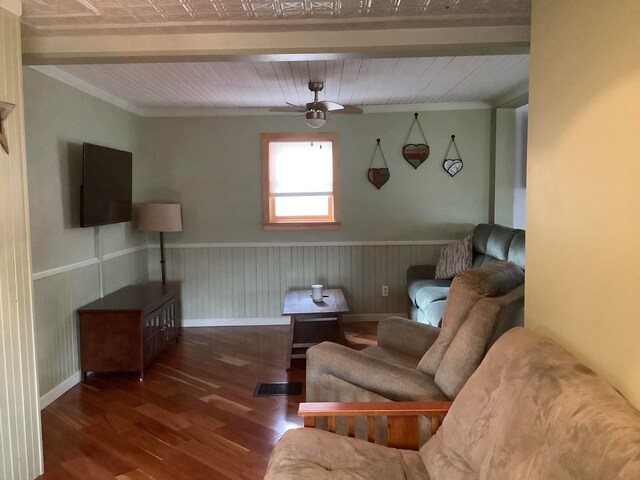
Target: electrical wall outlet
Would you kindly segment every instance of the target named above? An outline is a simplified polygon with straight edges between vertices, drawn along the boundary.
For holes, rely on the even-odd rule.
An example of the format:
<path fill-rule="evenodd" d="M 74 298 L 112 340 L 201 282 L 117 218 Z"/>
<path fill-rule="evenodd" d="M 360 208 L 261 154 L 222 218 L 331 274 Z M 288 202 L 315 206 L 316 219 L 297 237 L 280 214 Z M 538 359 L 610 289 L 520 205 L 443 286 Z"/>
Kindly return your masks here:
<path fill-rule="evenodd" d="M 382 287 L 382 291 L 381 293 L 383 297 L 387 297 L 389 294 L 389 287 L 387 285 L 383 285 Z"/>

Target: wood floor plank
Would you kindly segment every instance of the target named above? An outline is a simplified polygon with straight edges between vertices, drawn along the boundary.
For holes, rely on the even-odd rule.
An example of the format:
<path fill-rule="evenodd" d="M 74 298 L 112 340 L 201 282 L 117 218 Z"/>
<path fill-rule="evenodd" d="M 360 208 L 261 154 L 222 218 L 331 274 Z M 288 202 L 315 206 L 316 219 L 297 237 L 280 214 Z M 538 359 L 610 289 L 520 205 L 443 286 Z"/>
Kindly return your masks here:
<path fill-rule="evenodd" d="M 296 411 L 305 394 L 282 397 L 252 397 L 256 382 L 305 381 L 304 360 L 293 361 L 291 370 L 285 370 L 289 333 L 288 325 L 263 327 L 225 327 L 184 329 L 177 345 L 148 369 L 142 383 L 135 375 L 99 374 L 90 376 L 87 383 L 76 386 L 42 411 L 42 419 L 45 471 L 39 480 L 255 480 L 263 477 L 273 446 L 287 429 L 303 425 Z M 345 324 L 346 334 L 357 350 L 375 342 L 376 323 Z"/>
<path fill-rule="evenodd" d="M 179 430 L 191 426 L 191 423 L 181 417 L 154 404 L 149 403 L 135 408 L 135 410 L 157 421 L 174 430 Z"/>
<path fill-rule="evenodd" d="M 156 480 L 156 479 L 142 470 L 137 469 L 118 476 L 117 475 L 116 480 Z"/>

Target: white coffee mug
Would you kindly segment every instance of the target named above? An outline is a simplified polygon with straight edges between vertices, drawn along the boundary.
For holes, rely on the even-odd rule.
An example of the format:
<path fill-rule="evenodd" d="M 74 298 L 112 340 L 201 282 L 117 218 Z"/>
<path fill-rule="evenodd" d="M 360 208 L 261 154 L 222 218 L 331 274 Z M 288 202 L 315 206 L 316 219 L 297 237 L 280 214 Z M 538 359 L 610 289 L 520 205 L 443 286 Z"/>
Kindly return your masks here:
<path fill-rule="evenodd" d="M 312 291 L 312 300 L 315 302 L 322 302 L 323 300 L 323 285 L 319 284 L 313 284 L 315 285 L 311 285 Z"/>

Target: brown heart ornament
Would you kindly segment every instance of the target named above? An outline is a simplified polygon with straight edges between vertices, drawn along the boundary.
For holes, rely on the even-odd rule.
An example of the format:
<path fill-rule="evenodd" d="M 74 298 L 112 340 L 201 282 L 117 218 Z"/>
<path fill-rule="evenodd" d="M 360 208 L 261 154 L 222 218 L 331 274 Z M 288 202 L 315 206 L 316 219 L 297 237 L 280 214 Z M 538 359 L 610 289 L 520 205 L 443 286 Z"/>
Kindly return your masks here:
<path fill-rule="evenodd" d="M 416 169 L 428 158 L 430 151 L 430 147 L 426 144 L 406 144 L 403 148 L 403 156 L 407 162 L 408 162 Z"/>
<path fill-rule="evenodd" d="M 390 173 L 388 168 L 370 168 L 368 171 L 368 179 L 378 190 L 381 189 L 384 184 L 388 181 L 390 177 Z"/>

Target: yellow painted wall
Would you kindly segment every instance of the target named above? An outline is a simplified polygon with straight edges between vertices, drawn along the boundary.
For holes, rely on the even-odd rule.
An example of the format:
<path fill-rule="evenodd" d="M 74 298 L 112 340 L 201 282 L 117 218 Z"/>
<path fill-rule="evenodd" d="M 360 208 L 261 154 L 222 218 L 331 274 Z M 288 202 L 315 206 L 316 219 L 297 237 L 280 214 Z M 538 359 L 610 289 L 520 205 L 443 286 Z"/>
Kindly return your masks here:
<path fill-rule="evenodd" d="M 554 338 L 603 376 L 636 406 L 640 405 L 640 0 L 533 0 L 528 159 L 526 325 Z"/>

